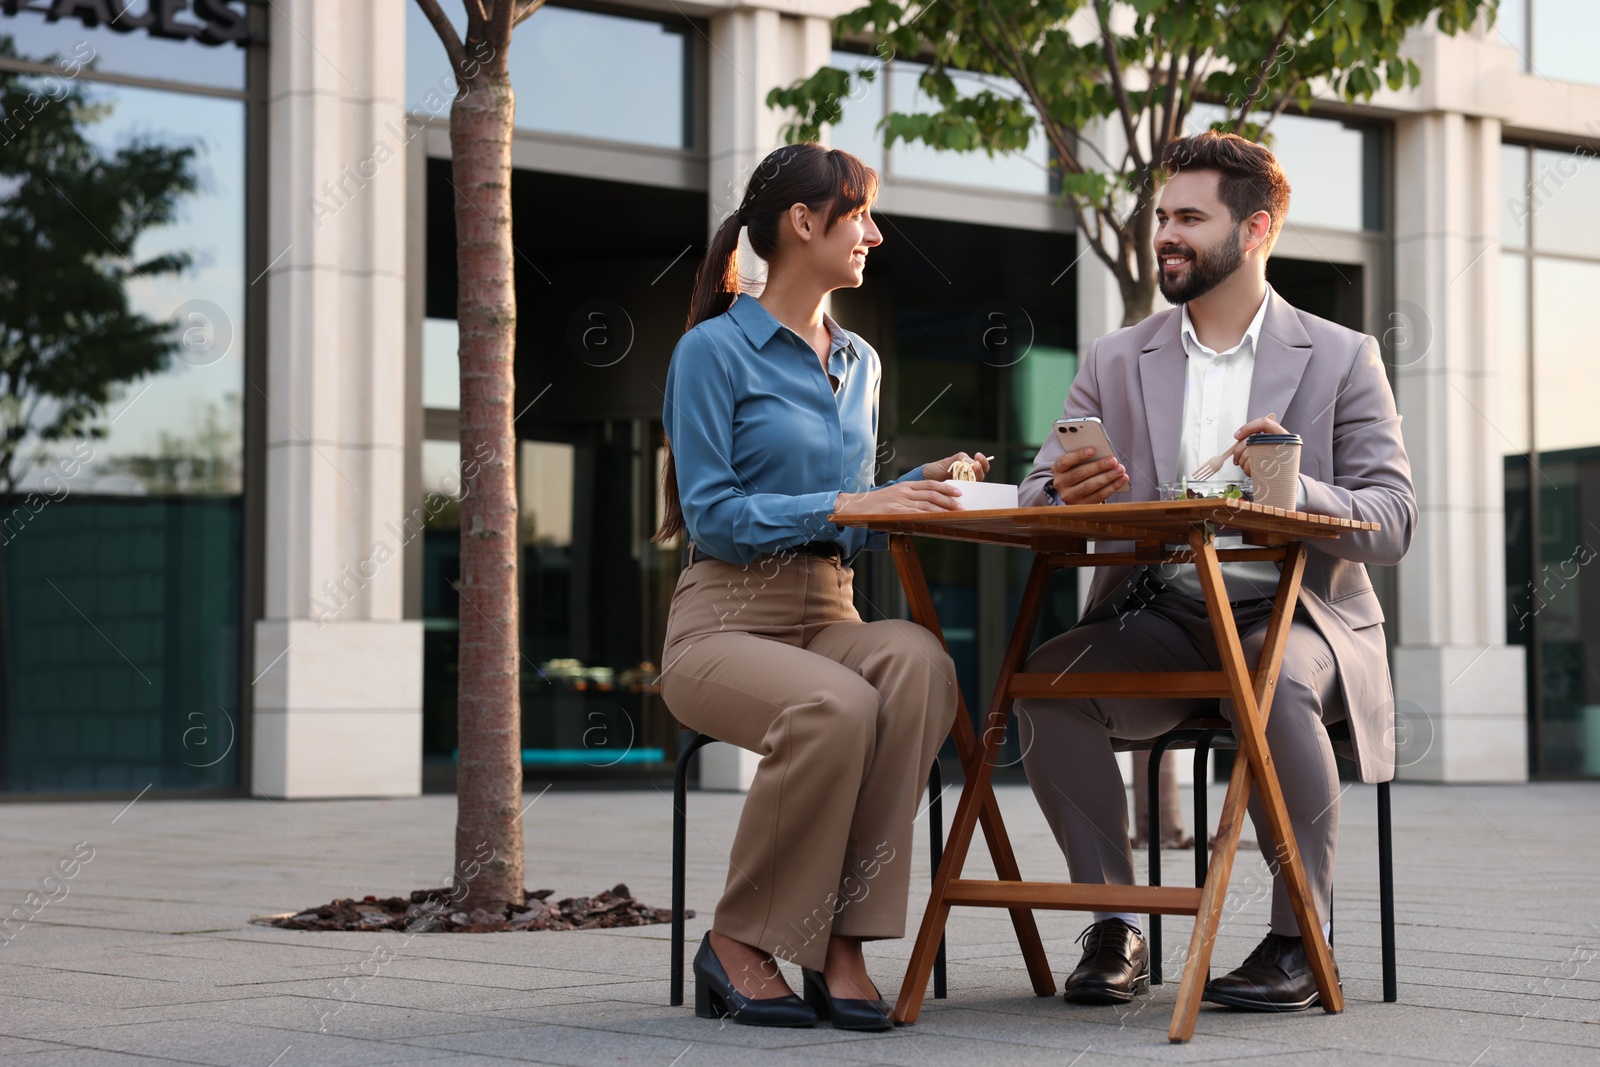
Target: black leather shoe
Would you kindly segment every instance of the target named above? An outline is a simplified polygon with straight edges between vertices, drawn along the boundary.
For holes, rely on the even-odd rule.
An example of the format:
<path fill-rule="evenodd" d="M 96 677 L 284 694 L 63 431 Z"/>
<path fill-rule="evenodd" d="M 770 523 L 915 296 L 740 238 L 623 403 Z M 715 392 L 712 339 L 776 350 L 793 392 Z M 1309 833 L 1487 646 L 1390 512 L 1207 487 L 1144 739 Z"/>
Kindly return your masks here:
<path fill-rule="evenodd" d="M 818 1020 L 817 1013 L 803 1000 L 792 992 L 777 998 L 753 999 L 746 997 L 735 989 L 711 946 L 708 931 L 694 960 L 695 990 L 695 1013 L 700 1018 L 730 1018 L 735 1022 L 748 1025 L 778 1027 L 813 1027 Z"/>
<path fill-rule="evenodd" d="M 1281 1012 L 1305 1010 L 1321 1002 L 1302 938 L 1268 933 L 1239 968 L 1206 984 L 1203 995 L 1204 1001 L 1252 1011 Z"/>
<path fill-rule="evenodd" d="M 1094 923 L 1083 931 L 1078 940 L 1085 946 L 1079 964 L 1065 982 L 1063 999 L 1072 1003 L 1102 1005 L 1127 1003 L 1135 996 L 1149 993 L 1149 967 L 1147 943 L 1141 933 L 1119 919 L 1112 918 Z"/>
<path fill-rule="evenodd" d="M 818 1019 L 833 1019 L 835 1030 L 894 1030 L 894 1021 L 890 1017 L 890 1007 L 883 1000 L 849 1000 L 827 992 L 827 981 L 820 972 L 809 968 L 800 968 L 800 981 L 805 992 L 805 1002 L 813 1008 Z"/>
<path fill-rule="evenodd" d="M 835 998 L 829 991 L 822 973 L 802 967 L 803 989 L 806 1003 L 814 1010 L 819 1019 L 832 1021 L 834 1029 L 861 1031 L 881 1031 L 891 1029 L 894 1025 L 889 1016 L 889 1004 L 879 999 L 855 999 Z"/>

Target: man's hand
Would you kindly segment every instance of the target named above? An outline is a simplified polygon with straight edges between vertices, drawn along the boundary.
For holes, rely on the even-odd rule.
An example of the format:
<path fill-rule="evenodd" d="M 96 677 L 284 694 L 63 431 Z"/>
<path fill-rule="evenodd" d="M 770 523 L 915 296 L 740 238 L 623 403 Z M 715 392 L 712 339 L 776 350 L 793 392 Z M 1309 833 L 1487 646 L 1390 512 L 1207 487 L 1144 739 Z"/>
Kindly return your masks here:
<path fill-rule="evenodd" d="M 991 459 L 980 452 L 973 456 L 963 452 L 925 464 L 922 468 L 923 479 L 930 481 L 941 482 L 949 479 L 951 468 L 956 462 L 963 461 L 973 463 L 977 469 L 978 481 L 985 480 L 991 465 Z"/>
<path fill-rule="evenodd" d="M 1129 480 L 1124 467 L 1113 456 L 1095 460 L 1096 449 L 1090 446 L 1065 453 L 1057 458 L 1051 466 L 1052 481 L 1056 494 L 1063 504 L 1089 504 L 1103 502 L 1115 493 L 1128 488 Z"/>
<path fill-rule="evenodd" d="M 1284 428 L 1272 415 L 1249 421 L 1237 430 L 1234 436 L 1236 440 L 1241 441 L 1255 433 L 1270 433 L 1283 434 L 1292 432 Z M 1242 449 L 1238 464 L 1247 477 L 1252 475 L 1247 450 Z"/>
<path fill-rule="evenodd" d="M 870 514 L 936 512 L 959 509 L 959 492 L 944 481 L 917 480 L 908 482 L 899 482 L 868 492 L 853 494 L 839 493 L 834 508 L 834 514 Z"/>

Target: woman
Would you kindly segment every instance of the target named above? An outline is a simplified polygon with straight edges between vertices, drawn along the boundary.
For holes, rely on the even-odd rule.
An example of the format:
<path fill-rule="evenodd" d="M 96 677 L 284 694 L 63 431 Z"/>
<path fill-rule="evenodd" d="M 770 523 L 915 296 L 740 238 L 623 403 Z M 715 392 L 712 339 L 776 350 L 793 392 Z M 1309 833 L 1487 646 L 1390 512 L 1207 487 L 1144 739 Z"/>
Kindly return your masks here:
<path fill-rule="evenodd" d="M 675 349 L 668 372 L 664 420 L 668 442 L 661 541 L 687 530 L 693 548 L 672 600 L 663 659 L 662 696 L 681 723 L 762 755 L 737 831 L 724 895 L 695 961 L 697 1015 L 756 1025 L 805 1026 L 827 1017 L 837 1028 L 886 1030 L 891 1022 L 863 963 L 862 941 L 904 936 L 913 819 L 929 766 L 953 721 L 958 691 L 951 660 L 928 630 L 898 619 L 864 623 L 854 608 L 850 559 L 868 543 L 867 531 L 830 524 L 832 513 L 941 512 L 959 507 L 948 481 L 953 463 L 972 463 L 982 478 L 989 460 L 962 453 L 912 471 L 893 484 L 873 489 L 881 361 L 871 347 L 821 311 L 829 291 L 861 285 L 867 251 L 882 241 L 869 213 L 878 186 L 876 173 L 850 154 L 803 143 L 778 149 L 758 166 L 738 211 L 718 228 L 698 272 L 688 330 Z M 737 294 L 740 228 L 768 267 L 761 297 Z M 778 955 L 802 964 L 806 1000 L 794 995 L 774 961 Z"/>

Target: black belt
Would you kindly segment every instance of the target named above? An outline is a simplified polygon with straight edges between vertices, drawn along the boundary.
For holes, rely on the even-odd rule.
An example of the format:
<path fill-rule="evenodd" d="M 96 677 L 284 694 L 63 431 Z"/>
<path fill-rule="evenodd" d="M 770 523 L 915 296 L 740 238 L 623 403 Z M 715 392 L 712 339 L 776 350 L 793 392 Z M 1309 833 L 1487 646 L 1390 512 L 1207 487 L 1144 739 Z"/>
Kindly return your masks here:
<path fill-rule="evenodd" d="M 784 554 L 813 556 L 822 558 L 843 559 L 843 548 L 838 542 L 826 541 L 814 541 L 787 547 L 768 554 L 772 556 L 780 556 Z M 703 551 L 696 545 L 691 544 L 690 548 L 689 561 L 691 565 L 702 560 L 718 558 Z"/>

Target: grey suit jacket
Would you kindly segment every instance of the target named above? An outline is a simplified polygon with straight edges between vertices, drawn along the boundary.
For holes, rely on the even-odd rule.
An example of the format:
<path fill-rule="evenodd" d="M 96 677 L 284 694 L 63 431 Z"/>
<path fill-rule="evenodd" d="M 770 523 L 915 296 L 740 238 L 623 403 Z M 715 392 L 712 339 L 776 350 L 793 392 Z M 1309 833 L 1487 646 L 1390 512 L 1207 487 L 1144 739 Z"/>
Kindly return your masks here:
<path fill-rule="evenodd" d="M 1375 339 L 1295 309 L 1273 292 L 1264 318 L 1248 404 L 1250 419 L 1279 412 L 1279 422 L 1303 438 L 1300 474 L 1308 512 L 1378 522 L 1381 530 L 1310 542 L 1300 605 L 1333 651 L 1363 782 L 1387 781 L 1394 776 L 1393 693 L 1382 626 L 1384 617 L 1364 564 L 1395 565 L 1406 553 L 1419 517 L 1397 410 Z M 1156 500 L 1159 483 L 1176 479 L 1187 361 L 1180 336 L 1181 310 L 1173 307 L 1097 340 L 1085 355 L 1064 404 L 1064 417 L 1099 416 L 1130 478 L 1130 490 L 1113 498 L 1119 501 Z M 1113 616 L 1136 584 L 1142 566 L 1096 567 L 1082 623 Z M 1051 464 L 1063 451 L 1052 432 L 1018 492 L 1021 506 L 1046 506 Z M 1131 545 L 1102 543 L 1101 551 L 1127 550 Z"/>

